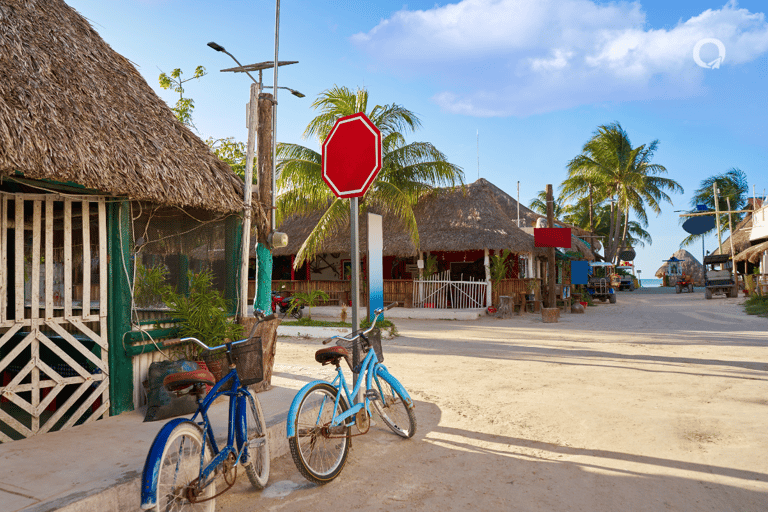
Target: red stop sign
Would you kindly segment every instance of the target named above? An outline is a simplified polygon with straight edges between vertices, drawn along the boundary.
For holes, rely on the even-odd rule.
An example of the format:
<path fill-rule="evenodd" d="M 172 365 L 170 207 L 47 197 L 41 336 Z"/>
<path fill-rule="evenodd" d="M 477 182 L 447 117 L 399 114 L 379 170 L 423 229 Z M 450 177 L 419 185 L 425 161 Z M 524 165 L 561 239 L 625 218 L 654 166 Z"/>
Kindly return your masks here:
<path fill-rule="evenodd" d="M 364 113 L 358 113 L 338 119 L 323 143 L 322 148 L 322 178 L 338 198 L 360 197 L 364 195 L 382 167 L 382 138 L 381 133 L 378 129 L 367 117 Z"/>

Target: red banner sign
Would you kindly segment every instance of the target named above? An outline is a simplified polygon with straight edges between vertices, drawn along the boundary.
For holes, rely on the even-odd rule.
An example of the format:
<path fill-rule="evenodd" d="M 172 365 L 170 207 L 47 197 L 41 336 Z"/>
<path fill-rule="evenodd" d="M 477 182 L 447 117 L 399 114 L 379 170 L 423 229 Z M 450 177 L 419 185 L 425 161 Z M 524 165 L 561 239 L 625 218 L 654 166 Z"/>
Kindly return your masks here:
<path fill-rule="evenodd" d="M 571 248 L 571 228 L 534 228 L 535 247 L 553 247 L 569 249 Z"/>

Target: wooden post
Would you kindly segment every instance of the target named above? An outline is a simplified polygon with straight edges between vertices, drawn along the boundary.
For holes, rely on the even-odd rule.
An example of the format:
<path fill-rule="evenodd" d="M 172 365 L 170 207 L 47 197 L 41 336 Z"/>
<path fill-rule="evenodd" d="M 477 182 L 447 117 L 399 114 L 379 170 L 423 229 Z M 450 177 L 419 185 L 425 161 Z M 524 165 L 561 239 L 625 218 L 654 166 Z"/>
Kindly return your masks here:
<path fill-rule="evenodd" d="M 273 154 L 272 150 L 273 120 L 272 95 L 264 93 L 259 96 L 258 116 L 259 122 L 257 158 L 259 201 L 267 215 L 258 222 L 258 238 L 257 259 L 258 271 L 256 277 L 256 298 L 255 307 L 268 312 L 271 307 L 271 286 L 273 262 L 271 251 L 268 244 L 268 237 L 273 228 L 271 221 L 272 206 L 271 202 L 272 188 L 272 166 Z"/>
<path fill-rule="evenodd" d="M 486 307 L 492 306 L 492 287 L 490 269 L 490 256 L 488 248 L 484 248 L 484 262 L 485 276 L 487 285 L 486 294 Z"/>
<path fill-rule="evenodd" d="M 715 209 L 716 222 L 718 241 L 718 245 L 720 254 L 723 254 L 722 248 L 721 231 L 719 215 L 719 204 L 718 195 L 717 182 L 714 182 L 713 185 L 714 201 Z"/>
<path fill-rule="evenodd" d="M 548 247 L 548 270 L 547 274 L 548 296 L 547 308 L 555 308 L 556 304 L 555 299 L 555 247 Z M 547 200 L 547 226 L 550 228 L 554 227 L 553 202 L 553 192 L 552 185 L 549 183 L 546 187 Z"/>
<path fill-rule="evenodd" d="M 244 212 L 242 242 L 242 254 L 240 270 L 240 291 L 239 312 L 241 316 L 247 316 L 248 293 L 248 274 L 251 238 L 250 239 L 252 220 L 252 179 L 255 142 L 259 124 L 258 100 L 261 89 L 261 82 L 251 83 L 250 92 L 250 97 L 248 105 L 248 134 L 246 158 L 246 166 L 244 174 Z"/>

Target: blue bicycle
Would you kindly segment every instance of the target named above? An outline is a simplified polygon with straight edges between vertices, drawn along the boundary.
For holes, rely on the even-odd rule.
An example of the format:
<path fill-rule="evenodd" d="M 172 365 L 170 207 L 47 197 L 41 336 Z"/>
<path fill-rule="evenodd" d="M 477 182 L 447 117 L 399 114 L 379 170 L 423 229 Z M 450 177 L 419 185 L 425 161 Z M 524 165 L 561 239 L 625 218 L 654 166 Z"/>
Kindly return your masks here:
<path fill-rule="evenodd" d="M 383 312 L 395 306 L 392 304 L 384 308 L 375 310 L 375 317 L 369 329 L 356 331 L 347 337 L 338 336 L 325 340 L 323 345 L 335 340 L 339 345 L 318 350 L 315 356 L 317 363 L 335 365 L 337 374 L 333 382 L 315 381 L 304 386 L 295 397 L 289 410 L 287 422 L 287 434 L 292 457 L 300 473 L 309 480 L 318 484 L 325 484 L 338 476 L 344 467 L 351 444 L 351 437 L 368 433 L 370 426 L 371 404 L 386 425 L 398 435 L 407 439 L 414 435 L 416 428 L 414 404 L 406 390 L 384 365 L 379 330 L 374 331 L 376 323 Z M 342 358 L 358 376 L 351 394 L 340 365 Z M 364 381 L 365 386 L 364 401 L 357 401 Z M 352 349 L 352 362 L 348 348 Z"/>
<path fill-rule="evenodd" d="M 259 355 L 255 354 L 256 350 L 237 346 L 255 338 L 250 337 L 215 347 L 208 347 L 195 337 L 164 341 L 165 346 L 183 342 L 191 342 L 210 352 L 225 347 L 230 370 L 217 384 L 210 371 L 202 370 L 172 374 L 165 378 L 163 384 L 170 391 L 180 396 L 188 393 L 196 396 L 198 407 L 191 419 L 180 418 L 169 421 L 158 433 L 150 449 L 142 472 L 141 510 L 172 511 L 200 511 L 213 512 L 216 498 L 234 485 L 239 465 L 243 466 L 252 485 L 259 491 L 267 485 L 270 462 L 266 425 L 259 400 L 248 390 L 247 386 L 261 379 L 246 374 L 243 368 L 253 368 L 252 359 L 257 358 L 260 367 L 261 344 L 257 343 Z M 208 408 L 221 395 L 229 396 L 228 434 L 226 444 L 219 449 L 208 416 Z M 225 482 L 225 488 L 217 493 L 217 479 Z M 213 388 L 205 395 L 206 385 Z M 261 320 L 276 318 L 272 315 Z M 242 366 L 238 371 L 237 362 Z"/>

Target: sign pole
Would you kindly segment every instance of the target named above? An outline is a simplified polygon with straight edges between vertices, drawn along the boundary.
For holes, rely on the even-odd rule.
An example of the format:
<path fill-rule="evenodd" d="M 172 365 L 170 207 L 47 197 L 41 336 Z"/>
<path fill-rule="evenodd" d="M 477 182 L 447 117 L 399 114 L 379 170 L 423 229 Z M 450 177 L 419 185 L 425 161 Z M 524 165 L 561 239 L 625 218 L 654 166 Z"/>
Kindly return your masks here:
<path fill-rule="evenodd" d="M 360 288 L 359 277 L 360 271 L 359 248 L 358 204 L 358 197 L 352 197 L 350 200 L 350 222 L 351 244 L 351 279 L 350 283 L 351 289 L 352 313 L 352 327 L 353 331 L 359 330 L 359 294 Z"/>

